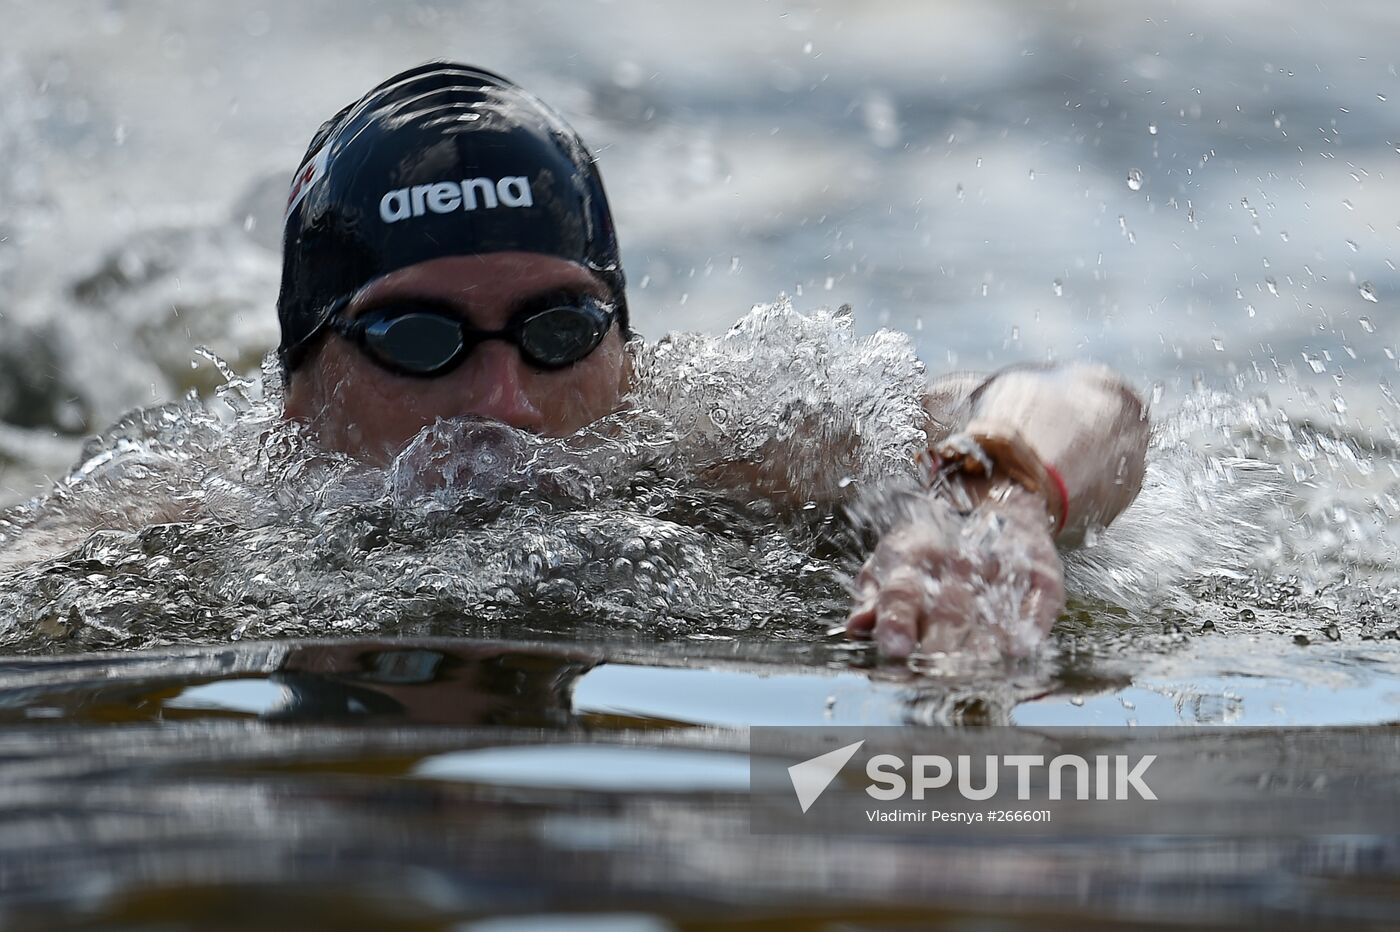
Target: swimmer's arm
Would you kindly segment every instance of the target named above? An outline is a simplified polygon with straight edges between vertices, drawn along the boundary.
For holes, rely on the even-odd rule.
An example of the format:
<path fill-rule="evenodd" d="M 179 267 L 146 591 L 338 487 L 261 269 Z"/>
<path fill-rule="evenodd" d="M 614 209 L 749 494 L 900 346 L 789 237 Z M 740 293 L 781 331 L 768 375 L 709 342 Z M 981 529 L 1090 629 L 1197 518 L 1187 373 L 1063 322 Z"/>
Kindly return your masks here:
<path fill-rule="evenodd" d="M 1036 457 L 1062 480 L 1068 496 L 1067 517 L 1055 540 L 1060 546 L 1075 546 L 1092 529 L 1105 527 L 1133 501 L 1141 487 L 1150 432 L 1146 405 L 1124 378 L 1104 365 L 1073 364 L 1064 366 L 1016 366 L 987 377 L 964 373 L 948 376 L 932 382 L 925 400 L 930 446 L 961 433 L 1023 440 Z"/>
<path fill-rule="evenodd" d="M 1080 543 L 1089 529 L 1107 524 L 1134 500 L 1142 481 L 1149 430 L 1145 405 L 1121 377 L 1102 366 L 1075 365 L 1064 367 L 1017 367 L 984 379 L 959 375 L 931 384 L 927 399 L 929 440 L 948 460 L 976 437 L 995 464 L 990 479 L 957 474 L 913 502 L 906 519 L 887 530 L 855 579 L 855 603 L 845 625 L 849 637 L 875 639 L 888 657 L 904 657 L 916 650 L 1021 653 L 1048 631 L 1064 606 L 1063 568 L 1055 547 Z"/>
<path fill-rule="evenodd" d="M 982 431 L 996 436 L 1021 437 L 1040 459 L 1063 478 L 1070 502 L 1068 519 L 1055 542 L 1072 547 L 1090 528 L 1106 525 L 1134 500 L 1141 482 L 1149 429 L 1145 405 L 1124 379 L 1104 366 L 1078 364 L 1060 367 L 1014 367 L 989 376 L 971 373 L 952 374 L 931 382 L 924 399 L 929 445 L 936 444 L 959 432 Z M 756 461 L 732 460 L 711 464 L 700 471 L 702 480 L 712 487 L 729 490 L 746 499 L 757 496 L 794 513 L 811 504 L 828 506 L 849 500 L 850 492 L 840 480 L 858 471 L 858 437 L 828 432 L 830 425 L 810 424 L 792 432 L 789 440 L 772 444 Z M 813 468 L 812 456 L 820 450 L 820 468 Z"/>

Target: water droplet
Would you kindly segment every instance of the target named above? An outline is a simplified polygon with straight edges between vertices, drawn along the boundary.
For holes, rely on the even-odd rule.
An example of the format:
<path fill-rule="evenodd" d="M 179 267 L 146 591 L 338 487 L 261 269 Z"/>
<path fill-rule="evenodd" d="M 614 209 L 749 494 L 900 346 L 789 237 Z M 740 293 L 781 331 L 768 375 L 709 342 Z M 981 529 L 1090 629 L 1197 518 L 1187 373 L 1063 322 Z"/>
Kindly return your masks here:
<path fill-rule="evenodd" d="M 834 288 L 835 278 L 829 275 L 824 282 L 824 290 L 830 291 Z"/>
<path fill-rule="evenodd" d="M 1148 131 L 1150 135 L 1157 135 L 1158 131 L 1158 126 L 1154 123 L 1148 123 Z"/>
<path fill-rule="evenodd" d="M 811 55 L 813 51 L 813 43 L 809 41 L 803 45 L 803 54 L 807 55 Z"/>
<path fill-rule="evenodd" d="M 1151 404 L 1156 405 L 1160 404 L 1164 396 L 1165 390 L 1164 382 L 1157 381 L 1152 384 L 1151 393 Z"/>
<path fill-rule="evenodd" d="M 741 269 L 741 262 L 740 257 L 736 256 L 731 257 L 730 270 L 731 273 L 738 273 Z"/>
<path fill-rule="evenodd" d="M 1081 696 L 1075 696 L 1070 699 L 1071 704 L 1077 707 L 1082 707 L 1085 702 L 1084 698 Z"/>
<path fill-rule="evenodd" d="M 1275 297 L 1279 297 L 1279 290 L 1276 281 L 1272 278 L 1265 278 L 1265 284 L 1266 288 L 1271 295 Z"/>
<path fill-rule="evenodd" d="M 1289 236 L 1286 231 L 1280 231 L 1280 237 L 1283 242 L 1289 242 Z"/>
<path fill-rule="evenodd" d="M 1031 182 L 1035 181 L 1036 177 L 1036 173 L 1034 169 L 1030 169 L 1028 172 L 1028 177 Z"/>
<path fill-rule="evenodd" d="M 1359 287 L 1359 293 L 1364 300 L 1374 303 L 1378 303 L 1379 299 L 1374 285 L 1369 281 L 1363 281 Z"/>
<path fill-rule="evenodd" d="M 1052 288 L 1053 292 L 1056 297 L 1062 297 L 1064 292 L 1063 282 L 1059 278 L 1052 280 Z"/>
<path fill-rule="evenodd" d="M 1143 186 L 1144 178 L 1142 171 L 1135 168 L 1130 170 L 1127 175 L 1127 185 L 1130 190 L 1135 192 L 1140 190 Z"/>
<path fill-rule="evenodd" d="M 1310 356 L 1305 353 L 1304 358 L 1313 373 L 1318 374 L 1326 372 L 1326 366 L 1323 360 L 1315 356 Z"/>
<path fill-rule="evenodd" d="M 1256 315 L 1256 311 L 1255 307 L 1251 304 L 1246 304 L 1246 310 L 1248 318 L 1254 318 Z"/>
<path fill-rule="evenodd" d="M 989 292 L 989 287 L 988 283 L 984 282 L 981 285 L 981 297 L 987 297 Z"/>
<path fill-rule="evenodd" d="M 1355 209 L 1353 203 L 1348 199 L 1343 199 L 1342 204 L 1347 210 L 1352 211 Z"/>
<path fill-rule="evenodd" d="M 1224 346 L 1222 341 L 1217 337 L 1212 337 L 1211 339 L 1214 349 L 1218 352 L 1224 352 Z"/>
<path fill-rule="evenodd" d="M 1360 317 L 1358 322 L 1362 329 L 1367 333 L 1375 333 L 1375 326 L 1369 317 L 1363 316 Z"/>
<path fill-rule="evenodd" d="M 958 183 L 955 188 L 957 200 L 961 202 L 965 199 L 965 193 L 964 186 L 960 183 Z"/>
<path fill-rule="evenodd" d="M 1359 245 L 1354 241 L 1349 239 L 1345 241 L 1348 248 L 1353 252 L 1359 252 Z"/>
<path fill-rule="evenodd" d="M 1388 101 L 1386 95 L 1380 94 L 1375 95 L 1379 101 L 1384 102 Z"/>

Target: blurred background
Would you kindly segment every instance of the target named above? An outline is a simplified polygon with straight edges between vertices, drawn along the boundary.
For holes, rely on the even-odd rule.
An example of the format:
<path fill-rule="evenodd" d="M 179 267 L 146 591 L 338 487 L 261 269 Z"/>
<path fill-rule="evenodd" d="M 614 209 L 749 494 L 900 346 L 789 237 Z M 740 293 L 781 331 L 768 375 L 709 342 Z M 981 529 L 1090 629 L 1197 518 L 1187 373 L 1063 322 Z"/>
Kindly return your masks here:
<path fill-rule="evenodd" d="M 1120 367 L 1162 406 L 1200 382 L 1233 389 L 1350 430 L 1373 430 L 1389 423 L 1400 196 L 1387 174 L 1400 171 L 1400 84 L 1394 54 L 1400 6 L 1375 0 L 1334 5 L 1254 0 L 1122 3 L 1030 0 L 658 3 L 641 0 L 232 3 L 3 0 L 6 37 L 0 45 L 0 506 L 33 495 L 74 461 L 83 437 L 129 410 L 218 384 L 201 345 L 247 372 L 274 343 L 281 212 L 287 182 L 319 122 L 393 72 L 430 58 L 457 58 L 504 72 L 563 110 L 596 152 L 614 204 L 637 327 L 650 339 L 676 329 L 723 330 L 754 305 L 787 293 L 799 310 L 850 303 L 862 333 L 886 326 L 909 332 L 930 369 L 989 368 L 1022 359 L 1091 357 Z"/>

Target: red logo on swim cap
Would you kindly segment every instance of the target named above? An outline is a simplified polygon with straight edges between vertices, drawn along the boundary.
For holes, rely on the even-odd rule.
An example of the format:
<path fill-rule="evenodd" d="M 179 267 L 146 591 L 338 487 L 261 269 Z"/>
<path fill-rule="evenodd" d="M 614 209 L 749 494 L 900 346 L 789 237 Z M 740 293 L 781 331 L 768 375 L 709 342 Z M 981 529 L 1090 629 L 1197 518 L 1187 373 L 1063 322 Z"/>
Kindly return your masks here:
<path fill-rule="evenodd" d="M 329 151 L 323 147 L 299 169 L 293 180 L 284 216 L 284 225 L 300 202 L 307 194 L 313 185 L 325 175 Z"/>

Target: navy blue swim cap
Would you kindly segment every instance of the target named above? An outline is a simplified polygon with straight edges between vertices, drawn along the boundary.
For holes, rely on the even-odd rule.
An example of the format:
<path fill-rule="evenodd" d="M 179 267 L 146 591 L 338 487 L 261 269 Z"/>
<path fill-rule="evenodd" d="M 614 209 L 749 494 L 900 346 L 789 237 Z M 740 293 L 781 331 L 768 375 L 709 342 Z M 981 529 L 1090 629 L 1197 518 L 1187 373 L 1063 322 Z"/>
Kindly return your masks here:
<path fill-rule="evenodd" d="M 383 83 L 333 117 L 315 135 L 290 190 L 284 229 L 284 265 L 278 305 L 284 372 L 292 372 L 323 330 L 329 306 L 388 272 L 438 257 L 509 251 L 537 252 L 577 262 L 596 273 L 612 290 L 624 336 L 630 334 L 618 245 L 602 181 L 590 152 L 558 113 L 508 80 L 476 67 L 435 61 L 406 71 Z"/>

